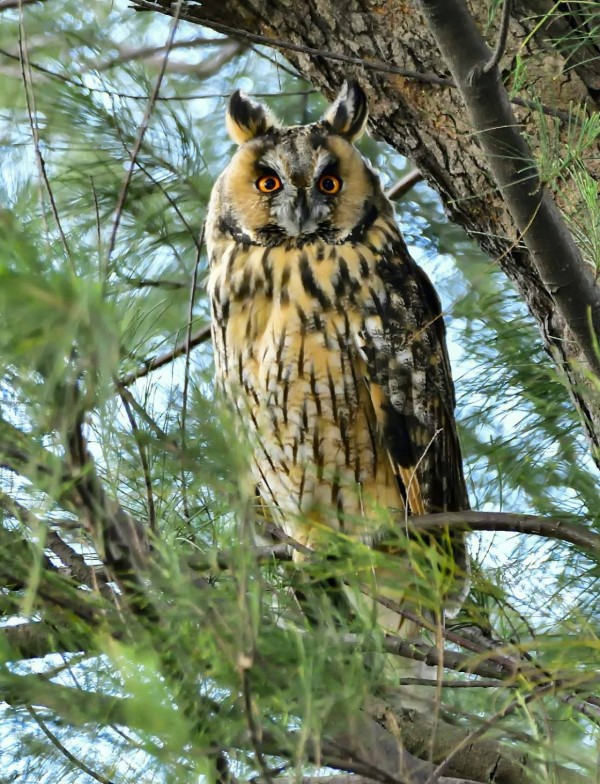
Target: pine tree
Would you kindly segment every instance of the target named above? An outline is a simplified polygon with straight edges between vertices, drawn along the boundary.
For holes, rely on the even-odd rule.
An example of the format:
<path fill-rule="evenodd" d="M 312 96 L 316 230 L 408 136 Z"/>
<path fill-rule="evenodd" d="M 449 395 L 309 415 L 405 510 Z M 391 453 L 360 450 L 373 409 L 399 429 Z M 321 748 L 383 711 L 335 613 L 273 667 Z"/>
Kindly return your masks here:
<path fill-rule="evenodd" d="M 595 276 L 600 259 L 598 199 L 599 73 L 598 14 L 593 3 L 473 3 L 474 33 L 459 0 L 400 4 L 250 2 L 183 4 L 99 2 L 0 0 L 0 614 L 1 781 L 194 782 L 204 776 L 223 784 L 254 780 L 285 784 L 296 778 L 339 784 L 341 772 L 380 782 L 582 782 L 595 780 L 600 715 L 597 581 L 600 544 L 597 468 L 600 424 Z M 381 633 L 371 622 L 339 616 L 318 587 L 330 577 L 355 582 L 368 571 L 373 553 L 357 542 L 340 542 L 337 560 L 316 556 L 299 568 L 285 543 L 266 543 L 256 536 L 245 475 L 249 453 L 213 392 L 202 228 L 210 187 L 231 153 L 222 118 L 228 96 L 237 86 L 264 98 L 286 123 L 315 120 L 349 71 L 370 91 L 373 134 L 360 149 L 375 163 L 392 195 L 411 251 L 431 275 L 444 303 L 459 404 L 457 411 L 473 510 L 450 522 L 469 527 L 474 587 L 463 610 L 443 634 L 426 629 L 417 645 Z M 503 167 L 528 184 L 516 208 L 543 192 L 559 207 L 547 230 L 561 228 L 566 242 L 549 260 L 519 223 Z M 393 709 L 403 662 L 416 659 L 439 665 L 433 716 Z M 533 155 L 515 163 L 516 146 L 493 161 L 493 145 L 515 144 L 513 136 L 490 139 L 489 119 L 504 88 L 520 124 L 514 130 Z M 483 34 L 503 69 L 495 80 L 467 71 L 476 36 Z M 297 601 L 298 583 L 314 585 L 314 626 Z M 556 260 L 566 273 L 566 282 L 547 278 Z M 452 23 L 461 17 L 466 34 L 458 41 Z M 439 526 L 438 515 L 415 525 Z"/>

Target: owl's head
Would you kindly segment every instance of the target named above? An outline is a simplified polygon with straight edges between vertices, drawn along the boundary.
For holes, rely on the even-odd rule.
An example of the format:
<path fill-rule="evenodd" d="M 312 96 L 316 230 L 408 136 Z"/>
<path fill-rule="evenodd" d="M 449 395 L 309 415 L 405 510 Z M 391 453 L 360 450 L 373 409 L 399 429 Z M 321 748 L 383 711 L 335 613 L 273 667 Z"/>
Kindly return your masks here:
<path fill-rule="evenodd" d="M 378 178 L 352 144 L 364 133 L 368 115 L 366 95 L 356 81 L 348 81 L 320 121 L 307 125 L 282 127 L 267 108 L 237 91 L 231 96 L 226 118 L 229 134 L 239 147 L 214 189 L 211 207 L 217 221 L 219 231 L 242 241 L 268 246 L 289 243 L 298 247 L 320 238 L 332 245 L 359 238 L 379 213 L 388 211 L 390 207 L 382 192 Z"/>

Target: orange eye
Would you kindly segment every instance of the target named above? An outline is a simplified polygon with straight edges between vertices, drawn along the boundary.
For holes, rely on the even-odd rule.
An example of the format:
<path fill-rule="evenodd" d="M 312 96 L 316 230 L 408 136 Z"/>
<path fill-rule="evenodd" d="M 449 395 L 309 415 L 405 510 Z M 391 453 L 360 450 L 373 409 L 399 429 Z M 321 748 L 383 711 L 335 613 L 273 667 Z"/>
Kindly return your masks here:
<path fill-rule="evenodd" d="M 282 185 L 280 178 L 275 175 L 269 174 L 258 179 L 256 183 L 258 190 L 264 193 L 273 193 L 281 189 Z"/>
<path fill-rule="evenodd" d="M 318 183 L 318 187 L 320 191 L 328 195 L 332 195 L 336 194 L 341 190 L 342 182 L 340 178 L 333 175 L 327 174 L 320 177 Z"/>

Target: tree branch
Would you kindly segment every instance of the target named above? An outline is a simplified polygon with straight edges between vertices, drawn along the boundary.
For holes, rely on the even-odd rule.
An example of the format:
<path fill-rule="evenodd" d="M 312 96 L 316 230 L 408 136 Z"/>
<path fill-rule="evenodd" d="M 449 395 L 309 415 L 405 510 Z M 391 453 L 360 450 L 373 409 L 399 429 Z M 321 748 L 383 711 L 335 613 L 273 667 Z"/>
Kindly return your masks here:
<path fill-rule="evenodd" d="M 71 628 L 63 627 L 47 621 L 37 621 L 17 624 L 0 627 L 0 650 L 3 661 L 11 661 L 41 658 L 53 653 L 73 653 L 90 650 L 90 641 L 86 634 L 75 634 Z"/>
<path fill-rule="evenodd" d="M 488 62 L 483 66 L 483 72 L 487 74 L 498 67 L 503 56 L 507 41 L 510 23 L 512 0 L 503 0 L 503 5 L 499 36 L 497 44 L 492 56 Z"/>
<path fill-rule="evenodd" d="M 148 565 L 149 544 L 144 526 L 128 514 L 118 502 L 107 495 L 97 475 L 94 463 L 87 450 L 82 430 L 82 411 L 76 410 L 75 421 L 69 435 L 69 448 L 70 466 L 32 438 L 0 417 L 0 463 L 31 480 L 35 487 L 61 502 L 70 510 L 76 511 L 100 547 L 104 548 L 107 565 L 115 568 L 116 572 L 132 577 Z"/>
<path fill-rule="evenodd" d="M 501 531 L 532 535 L 569 543 L 600 557 L 600 536 L 585 527 L 583 517 L 580 524 L 573 523 L 571 518 L 563 520 L 516 513 L 467 511 L 463 512 L 448 512 L 408 517 L 407 528 L 415 530 L 429 530 L 447 526 L 458 529 L 462 528 L 467 531 Z"/>
<path fill-rule="evenodd" d="M 420 171 L 415 169 L 397 182 L 386 192 L 386 197 L 392 201 L 400 199 L 419 182 L 423 181 L 424 177 Z"/>
<path fill-rule="evenodd" d="M 328 776 L 310 776 L 300 779 L 296 778 L 278 777 L 273 780 L 275 784 L 372 784 L 375 780 L 364 776 L 348 773 Z M 470 779 L 442 777 L 438 780 L 440 784 L 481 784 Z"/>
<path fill-rule="evenodd" d="M 551 195 L 540 180 L 531 151 L 520 131 L 497 67 L 486 74 L 483 66 L 493 60 L 493 55 L 478 30 L 464 0 L 419 0 L 423 12 L 467 108 L 472 126 L 478 137 L 503 198 L 530 253 L 540 278 L 569 327 L 590 368 L 596 375 L 600 375 L 600 360 L 596 344 L 600 333 L 600 293 L 591 267 L 586 264 Z"/>
<path fill-rule="evenodd" d="M 120 383 L 126 387 L 131 385 L 137 380 L 146 376 L 152 371 L 160 368 L 170 363 L 174 360 L 183 355 L 189 350 L 208 341 L 210 338 L 211 331 L 210 324 L 202 327 L 181 341 L 172 349 L 164 353 L 143 361 L 142 365 L 138 369 L 127 374 L 120 379 Z"/>
<path fill-rule="evenodd" d="M 5 670 L 0 673 L 0 700 L 14 707 L 34 705 L 46 708 L 73 726 L 82 726 L 94 723 L 104 726 L 111 724 L 120 724 L 143 728 L 142 716 L 138 714 L 130 707 L 133 703 L 132 699 L 109 696 L 87 690 L 82 690 L 49 682 L 41 675 L 16 675 Z M 146 716 L 149 725 L 152 717 Z M 161 733 L 166 728 L 161 727 Z"/>
<path fill-rule="evenodd" d="M 80 759 L 67 749 L 65 745 L 60 740 L 50 729 L 32 706 L 26 706 L 28 711 L 41 730 L 48 739 L 69 762 L 88 776 L 101 784 L 113 784 L 113 782 L 105 777 L 100 775 L 88 766 Z"/>
<path fill-rule="evenodd" d="M 381 61 L 368 61 L 361 58 L 322 49 L 296 44 L 288 40 L 275 39 L 220 23 L 202 16 L 203 6 L 191 6 L 177 15 L 179 19 L 202 25 L 205 24 L 218 31 L 229 34 L 244 41 L 272 46 L 296 52 L 304 53 L 337 61 L 359 65 L 368 70 L 374 70 L 384 73 L 395 74 L 420 81 L 425 83 L 452 86 L 452 81 L 432 73 L 421 73 L 394 66 Z M 170 0 L 158 0 L 154 3 L 150 0 L 132 0 L 132 6 L 139 11 L 154 11 L 173 17 L 176 13 Z"/>

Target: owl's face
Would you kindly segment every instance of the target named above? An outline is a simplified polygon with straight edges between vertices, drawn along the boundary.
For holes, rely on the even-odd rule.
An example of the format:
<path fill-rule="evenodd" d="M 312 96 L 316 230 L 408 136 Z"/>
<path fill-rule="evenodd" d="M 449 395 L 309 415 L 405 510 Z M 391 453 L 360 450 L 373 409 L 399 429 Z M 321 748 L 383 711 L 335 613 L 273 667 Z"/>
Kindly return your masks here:
<path fill-rule="evenodd" d="M 265 108 L 237 92 L 231 97 L 227 117 L 228 131 L 240 147 L 219 179 L 215 189 L 219 205 L 219 229 L 243 241 L 269 246 L 287 243 L 298 247 L 319 238 L 329 243 L 338 244 L 358 235 L 387 204 L 377 177 L 351 143 L 364 131 L 367 117 L 366 98 L 358 83 L 347 83 L 321 121 L 308 125 L 282 128 Z"/>

